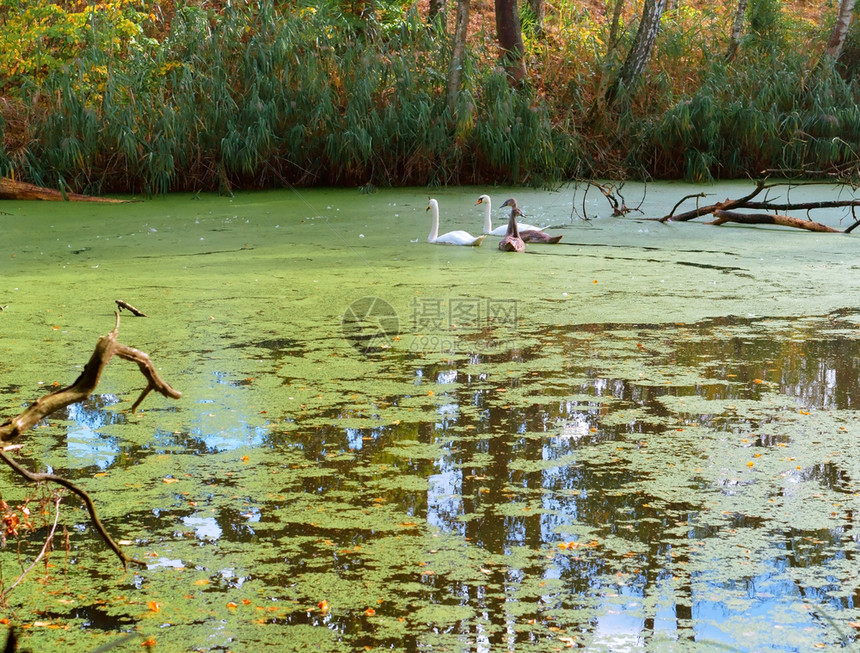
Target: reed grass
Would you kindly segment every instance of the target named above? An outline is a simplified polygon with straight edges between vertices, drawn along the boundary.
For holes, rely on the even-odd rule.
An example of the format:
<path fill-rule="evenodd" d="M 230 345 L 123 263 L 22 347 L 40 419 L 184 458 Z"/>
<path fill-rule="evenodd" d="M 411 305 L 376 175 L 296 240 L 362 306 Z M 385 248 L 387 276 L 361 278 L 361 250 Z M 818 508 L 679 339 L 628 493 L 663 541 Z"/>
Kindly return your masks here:
<path fill-rule="evenodd" d="M 844 81 L 832 66 L 811 71 L 806 62 L 768 45 L 747 48 L 748 56 L 730 64 L 709 57 L 719 45 L 712 30 L 720 15 L 683 9 L 666 17 L 650 75 L 609 113 L 594 122 L 592 109 L 627 42 L 608 50 L 605 22 L 595 20 L 571 38 L 560 38 L 567 26 L 556 24 L 544 41 L 526 35 L 534 81 L 525 88 L 512 88 L 495 65 L 496 50 L 479 40 L 468 49 L 456 111 L 448 112 L 445 92 L 450 43 L 444 33 L 398 2 L 380 3 L 373 29 L 332 1 L 302 7 L 264 2 L 231 3 L 218 13 L 193 5 L 179 6 L 168 33 L 124 47 L 113 37 L 129 27 L 109 15 L 90 15 L 90 27 L 102 37 L 85 41 L 75 57 L 20 86 L 17 107 L 30 107 L 23 122 L 0 109 L 0 174 L 81 192 L 164 193 L 170 191 L 320 185 L 384 186 L 465 184 L 490 182 L 549 186 L 573 177 L 606 174 L 707 180 L 745 175 L 769 168 L 830 170 L 855 157 L 860 133 L 856 87 Z M 791 38 L 779 25 L 766 27 L 772 0 L 758 0 L 762 27 L 751 40 Z M 592 20 L 577 10 L 562 16 L 572 22 Z"/>

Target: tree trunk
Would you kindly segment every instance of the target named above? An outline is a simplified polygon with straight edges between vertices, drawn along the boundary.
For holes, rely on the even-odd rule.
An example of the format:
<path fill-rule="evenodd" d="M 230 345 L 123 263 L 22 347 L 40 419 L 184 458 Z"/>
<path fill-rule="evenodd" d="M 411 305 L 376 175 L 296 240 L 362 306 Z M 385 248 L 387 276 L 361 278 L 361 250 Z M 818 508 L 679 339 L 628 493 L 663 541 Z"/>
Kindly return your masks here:
<path fill-rule="evenodd" d="M 524 81 L 526 74 L 524 59 L 524 49 L 518 7 L 516 0 L 495 0 L 495 12 L 498 41 L 502 52 L 501 59 L 512 85 L 517 85 Z"/>
<path fill-rule="evenodd" d="M 23 182 L 18 181 L 5 177 L 0 177 L 0 199 L 23 200 L 68 201 L 102 202 L 109 203 L 123 203 L 128 200 L 97 197 L 58 190 L 50 189 Z"/>
<path fill-rule="evenodd" d="M 452 118 L 455 116 L 458 95 L 460 90 L 463 66 L 465 57 L 465 50 L 470 10 L 470 0 L 458 0 L 455 29 L 453 38 L 452 55 L 448 73 L 447 86 L 447 105 Z"/>
<path fill-rule="evenodd" d="M 778 214 L 747 214 L 721 210 L 716 210 L 713 214 L 715 218 L 710 224 L 720 225 L 730 222 L 745 224 L 759 224 L 783 226 L 817 232 L 832 233 L 843 233 L 841 230 L 816 222 Z"/>
<path fill-rule="evenodd" d="M 543 36 L 546 8 L 545 0 L 529 0 L 529 4 L 534 15 L 535 23 L 534 32 L 535 36 L 539 37 Z"/>
<path fill-rule="evenodd" d="M 741 34 L 742 34 L 747 4 L 747 0 L 739 0 L 737 8 L 735 12 L 730 38 L 729 48 L 726 54 L 726 59 L 730 61 L 733 60 L 737 53 L 739 47 Z"/>
<path fill-rule="evenodd" d="M 614 103 L 621 88 L 629 89 L 637 82 L 650 59 L 656 39 L 661 17 L 665 7 L 666 0 L 645 0 L 643 11 L 638 30 L 632 47 L 616 79 L 607 91 L 606 102 L 609 106 Z"/>
<path fill-rule="evenodd" d="M 607 54 L 609 54 L 616 48 L 618 41 L 618 31 L 620 23 L 620 18 L 624 3 L 624 0 L 615 0 L 613 10 L 607 47 Z"/>
<path fill-rule="evenodd" d="M 839 58 L 843 47 L 850 24 L 855 3 L 855 0 L 841 0 L 838 13 L 837 19 L 830 36 L 825 52 L 825 54 L 835 61 Z"/>
<path fill-rule="evenodd" d="M 428 21 L 432 27 L 438 21 L 443 25 L 445 24 L 446 12 L 446 0 L 430 0 L 429 4 Z"/>

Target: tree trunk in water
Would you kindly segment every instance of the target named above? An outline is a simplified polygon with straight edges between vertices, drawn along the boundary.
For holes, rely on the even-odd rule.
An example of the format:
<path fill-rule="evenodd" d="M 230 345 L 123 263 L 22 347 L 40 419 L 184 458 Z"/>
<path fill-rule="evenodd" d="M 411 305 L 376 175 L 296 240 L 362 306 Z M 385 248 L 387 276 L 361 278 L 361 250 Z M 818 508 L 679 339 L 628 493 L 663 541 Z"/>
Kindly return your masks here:
<path fill-rule="evenodd" d="M 737 9 L 736 9 L 731 32 L 729 48 L 726 54 L 726 59 L 730 61 L 733 60 L 737 53 L 743 28 L 747 4 L 747 0 L 739 0 Z"/>
<path fill-rule="evenodd" d="M 460 90 L 469 20 L 470 8 L 470 0 L 458 0 L 457 7 L 456 22 L 453 40 L 452 55 L 448 73 L 447 86 L 447 104 L 452 120 L 455 115 L 458 95 Z"/>
<path fill-rule="evenodd" d="M 830 36 L 826 49 L 825 54 L 835 61 L 840 56 L 850 24 L 855 3 L 855 0 L 841 0 L 837 19 Z"/>
<path fill-rule="evenodd" d="M 546 8 L 545 0 L 529 0 L 530 7 L 534 15 L 535 21 L 534 33 L 537 37 L 541 37 L 544 31 L 544 27 Z"/>
<path fill-rule="evenodd" d="M 618 93 L 621 88 L 631 88 L 641 75 L 650 59 L 656 39 L 661 17 L 665 7 L 666 0 L 645 0 L 645 4 L 637 33 L 632 47 L 618 76 L 607 92 L 606 103 L 611 106 L 617 98 Z"/>
<path fill-rule="evenodd" d="M 518 7 L 516 0 L 495 0 L 495 12 L 498 41 L 502 51 L 502 62 L 512 85 L 516 85 L 524 81 L 526 74 L 524 59 L 524 49 Z"/>

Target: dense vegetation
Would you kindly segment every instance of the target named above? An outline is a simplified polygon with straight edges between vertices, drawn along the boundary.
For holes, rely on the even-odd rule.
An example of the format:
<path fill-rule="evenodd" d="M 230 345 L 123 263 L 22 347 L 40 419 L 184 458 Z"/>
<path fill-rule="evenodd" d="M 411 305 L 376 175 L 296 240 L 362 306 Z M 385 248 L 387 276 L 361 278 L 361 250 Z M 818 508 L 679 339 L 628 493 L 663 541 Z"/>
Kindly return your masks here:
<path fill-rule="evenodd" d="M 426 6 L 400 0 L 379 0 L 370 19 L 353 2 L 226 2 L 222 4 L 112 0 L 105 2 L 0 0 L 0 130 L 0 175 L 90 193 L 281 187 L 288 184 L 377 186 L 488 183 L 550 184 L 575 177 L 733 178 L 772 169 L 810 174 L 849 173 L 857 165 L 860 142 L 860 93 L 853 78 L 860 36 L 853 29 L 838 64 L 821 57 L 835 13 L 834 2 L 809 17 L 806 3 L 750 0 L 738 56 L 726 58 L 734 3 L 684 3 L 663 15 L 655 51 L 641 82 L 608 108 L 596 103 L 635 35 L 638 3 L 631 4 L 622 18 L 617 47 L 610 47 L 610 6 L 563 0 L 550 6 L 542 34 L 536 35 L 527 9 L 522 10 L 528 75 L 525 85 L 512 86 L 499 66 L 491 5 L 475 5 L 463 81 L 456 111 L 450 112 L 445 96 L 453 6 L 446 24 L 428 24 Z"/>

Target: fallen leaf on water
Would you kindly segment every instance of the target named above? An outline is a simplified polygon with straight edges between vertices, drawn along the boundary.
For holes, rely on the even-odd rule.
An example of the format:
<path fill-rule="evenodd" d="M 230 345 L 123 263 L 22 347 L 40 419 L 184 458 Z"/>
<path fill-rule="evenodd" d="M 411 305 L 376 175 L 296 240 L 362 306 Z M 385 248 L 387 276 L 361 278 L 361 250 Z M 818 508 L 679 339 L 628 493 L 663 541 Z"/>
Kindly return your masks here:
<path fill-rule="evenodd" d="M 228 608 L 233 609 L 238 607 L 236 603 L 234 602 L 228 602 L 227 605 Z"/>
<path fill-rule="evenodd" d="M 150 611 L 157 612 L 161 611 L 160 610 L 160 606 L 158 602 L 154 601 L 149 601 L 148 603 L 148 607 Z"/>
<path fill-rule="evenodd" d="M 366 616 L 373 616 L 376 614 L 375 609 L 371 608 L 367 608 L 364 612 Z"/>
<path fill-rule="evenodd" d="M 195 585 L 208 585 L 210 581 L 207 579 L 199 579 L 195 581 L 194 582 Z"/>
<path fill-rule="evenodd" d="M 329 611 L 330 607 L 327 601 L 328 600 L 321 600 L 317 605 L 318 609 L 324 613 Z"/>
<path fill-rule="evenodd" d="M 170 477 L 165 477 L 163 480 L 163 482 L 167 484 L 174 483 L 178 481 L 178 479 Z"/>

